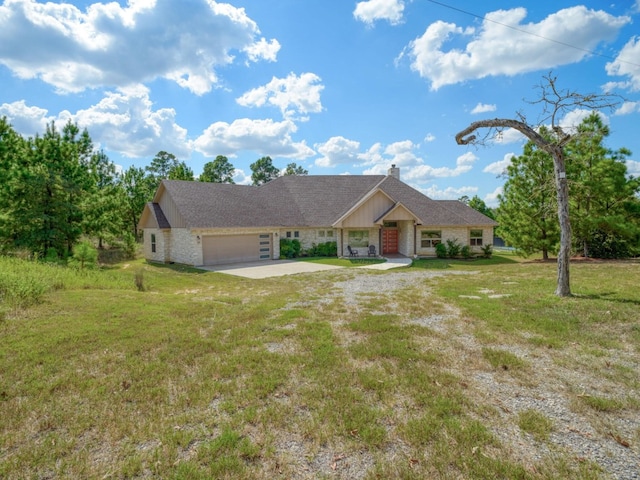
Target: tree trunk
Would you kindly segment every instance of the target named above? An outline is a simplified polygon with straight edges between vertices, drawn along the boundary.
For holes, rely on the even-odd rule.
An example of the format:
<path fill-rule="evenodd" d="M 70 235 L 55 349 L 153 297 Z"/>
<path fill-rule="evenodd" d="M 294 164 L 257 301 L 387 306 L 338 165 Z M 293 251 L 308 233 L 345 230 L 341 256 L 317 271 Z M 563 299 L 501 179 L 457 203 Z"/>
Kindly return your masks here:
<path fill-rule="evenodd" d="M 558 254 L 557 269 L 558 270 L 557 283 L 555 294 L 562 297 L 571 296 L 569 269 L 571 249 L 571 229 L 569 215 L 569 199 L 568 184 L 566 176 L 565 161 L 562 147 L 556 147 L 552 154 L 554 162 L 556 187 L 558 208 L 558 217 L 560 225 L 560 249 Z"/>
<path fill-rule="evenodd" d="M 558 274 L 555 294 L 562 297 L 571 296 L 569 272 L 569 266 L 571 250 L 571 231 L 569 215 L 569 195 L 563 146 L 569 138 L 560 139 L 552 144 L 533 128 L 525 123 L 517 120 L 496 118 L 474 122 L 467 128 L 456 134 L 456 142 L 460 145 L 467 145 L 477 142 L 476 136 L 471 134 L 481 128 L 512 128 L 517 130 L 543 150 L 547 152 L 553 157 L 558 209 L 558 217 L 561 231 L 560 248 L 558 255 Z"/>

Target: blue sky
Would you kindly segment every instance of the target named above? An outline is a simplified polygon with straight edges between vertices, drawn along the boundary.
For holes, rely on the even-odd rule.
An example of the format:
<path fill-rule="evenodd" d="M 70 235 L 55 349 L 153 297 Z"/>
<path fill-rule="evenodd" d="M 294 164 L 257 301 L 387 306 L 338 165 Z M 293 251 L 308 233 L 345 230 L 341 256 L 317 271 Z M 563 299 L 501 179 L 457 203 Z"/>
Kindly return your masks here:
<path fill-rule="evenodd" d="M 160 149 L 171 152 L 199 174 L 204 163 L 225 154 L 236 168 L 236 183 L 250 183 L 250 163 L 267 154 L 281 170 L 293 161 L 313 174 L 383 174 L 392 163 L 400 167 L 403 180 L 433 198 L 448 199 L 477 195 L 493 207 L 504 180 L 499 177 L 512 155 L 522 153 L 523 138 L 507 131 L 499 142 L 484 148 L 457 146 L 454 135 L 474 121 L 493 117 L 514 118 L 519 111 L 532 123 L 537 123 L 541 107 L 524 101 L 537 99 L 536 87 L 551 70 L 560 87 L 587 93 L 613 92 L 625 98 L 613 111 L 604 112 L 612 133 L 606 144 L 613 149 L 627 147 L 634 153 L 627 162 L 629 173 L 640 176 L 640 0 L 574 2 L 382 0 L 234 0 L 227 4 L 208 0 L 136 0 L 106 3 L 5 0 L 0 7 L 0 111 L 25 137 L 43 131 L 48 121 L 61 125 L 70 119 L 87 128 L 94 142 L 120 167 L 146 166 Z M 564 126 L 576 125 L 589 112 L 576 112 L 563 120 Z"/>

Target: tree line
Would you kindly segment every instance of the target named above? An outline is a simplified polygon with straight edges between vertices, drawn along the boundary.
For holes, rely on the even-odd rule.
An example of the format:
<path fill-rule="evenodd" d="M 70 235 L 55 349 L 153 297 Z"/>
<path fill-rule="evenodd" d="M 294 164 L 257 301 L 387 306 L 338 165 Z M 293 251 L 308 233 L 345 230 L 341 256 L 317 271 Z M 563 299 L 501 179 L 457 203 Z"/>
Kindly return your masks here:
<path fill-rule="evenodd" d="M 54 122 L 47 125 L 44 134 L 26 138 L 15 131 L 4 116 L 0 121 L 0 253 L 19 250 L 51 258 L 66 258 L 83 237 L 92 238 L 100 248 L 107 244 L 134 251 L 138 233 L 137 225 L 146 202 L 151 201 L 160 183 L 164 179 L 227 183 L 233 183 L 235 169 L 226 156 L 220 155 L 204 165 L 203 171 L 197 179 L 189 166 L 169 152 L 160 151 L 146 168 L 131 166 L 121 172 L 102 150 L 96 150 L 87 129 L 81 130 L 76 123 L 68 122 L 60 131 Z M 251 165 L 253 184 L 260 185 L 278 177 L 281 171 L 274 166 L 271 158 L 267 156 L 259 159 Z M 307 175 L 307 170 L 291 162 L 284 171 L 283 175 Z"/>
<path fill-rule="evenodd" d="M 565 147 L 567 184 L 568 183 L 573 253 L 585 257 L 608 258 L 620 258 L 640 255 L 640 179 L 628 175 L 625 159 L 632 154 L 626 147 L 615 150 L 607 149 L 604 142 L 611 132 L 597 112 L 593 112 L 578 126 L 576 134 Z M 560 237 L 560 227 L 557 216 L 558 205 L 554 182 L 554 166 L 552 156 L 530 140 L 524 147 L 522 155 L 513 157 L 503 176 L 505 181 L 497 209 L 492 210 L 478 197 L 459 199 L 468 205 L 498 221 L 499 225 L 495 233 L 525 256 L 540 252 L 545 260 L 558 252 Z M 551 142 L 554 133 L 545 127 L 540 127 L 539 134 Z"/>

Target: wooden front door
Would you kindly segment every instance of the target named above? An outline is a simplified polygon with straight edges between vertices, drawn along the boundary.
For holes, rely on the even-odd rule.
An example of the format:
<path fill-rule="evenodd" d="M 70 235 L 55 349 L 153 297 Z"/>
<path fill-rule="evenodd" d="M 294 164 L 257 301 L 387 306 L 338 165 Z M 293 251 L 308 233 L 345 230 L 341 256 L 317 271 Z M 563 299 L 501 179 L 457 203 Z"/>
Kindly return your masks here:
<path fill-rule="evenodd" d="M 382 231 L 382 254 L 398 253 L 398 229 L 388 229 L 384 228 Z"/>

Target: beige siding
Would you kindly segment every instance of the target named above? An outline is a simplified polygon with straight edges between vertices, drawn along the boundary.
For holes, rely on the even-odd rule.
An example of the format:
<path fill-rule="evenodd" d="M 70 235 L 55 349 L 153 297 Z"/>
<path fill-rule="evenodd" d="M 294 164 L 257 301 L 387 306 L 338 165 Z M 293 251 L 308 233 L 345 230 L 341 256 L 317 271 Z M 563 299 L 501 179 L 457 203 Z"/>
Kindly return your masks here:
<path fill-rule="evenodd" d="M 179 213 L 177 207 L 166 190 L 158 202 L 170 225 L 174 228 L 185 228 L 186 224 L 183 218 Z"/>
<path fill-rule="evenodd" d="M 392 212 L 387 216 L 383 219 L 386 221 L 395 221 L 410 220 L 413 225 L 414 217 L 406 208 L 401 205 Z"/>
<path fill-rule="evenodd" d="M 367 228 L 371 226 L 375 220 L 392 207 L 393 203 L 385 194 L 378 192 L 369 199 L 362 205 L 349 215 L 342 223 L 343 228 Z"/>

